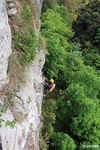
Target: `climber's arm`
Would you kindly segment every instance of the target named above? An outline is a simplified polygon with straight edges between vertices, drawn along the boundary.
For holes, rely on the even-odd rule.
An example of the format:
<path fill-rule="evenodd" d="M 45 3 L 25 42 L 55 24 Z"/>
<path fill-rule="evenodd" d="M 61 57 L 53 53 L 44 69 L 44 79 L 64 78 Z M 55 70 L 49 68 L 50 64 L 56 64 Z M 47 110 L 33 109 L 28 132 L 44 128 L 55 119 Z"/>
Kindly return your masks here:
<path fill-rule="evenodd" d="M 55 88 L 56 84 L 54 82 L 53 84 L 49 91 L 50 92 Z"/>

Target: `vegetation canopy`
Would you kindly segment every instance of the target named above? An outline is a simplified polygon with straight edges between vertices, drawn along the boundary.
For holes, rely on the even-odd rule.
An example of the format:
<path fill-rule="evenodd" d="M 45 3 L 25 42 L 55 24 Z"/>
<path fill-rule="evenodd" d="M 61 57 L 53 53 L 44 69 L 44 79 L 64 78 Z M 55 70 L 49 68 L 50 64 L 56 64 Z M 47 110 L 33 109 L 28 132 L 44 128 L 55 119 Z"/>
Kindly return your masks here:
<path fill-rule="evenodd" d="M 90 0 L 92 1 L 84 0 L 86 1 L 80 0 L 71 1 L 67 0 L 58 0 L 54 1 L 44 0 L 43 11 L 41 18 L 42 23 L 41 26 L 41 34 L 45 37 L 46 41 L 46 46 L 47 52 L 45 65 L 43 71 L 44 75 L 48 78 L 54 78 L 57 86 L 55 90 L 50 94 L 46 97 L 45 106 L 43 103 L 42 113 L 43 119 L 43 123 L 49 124 L 49 130 L 44 124 L 41 132 L 43 143 L 42 147 L 46 150 L 80 150 L 96 149 L 94 148 L 99 149 L 100 143 L 100 80 L 100 51 L 99 53 L 100 47 L 100 13 L 100 9 L 99 0 Z M 44 132 L 49 137 L 44 139 Z M 51 107 L 47 104 L 50 102 L 51 103 Z M 54 117 L 54 122 L 52 121 L 52 117 Z M 51 110 L 48 116 L 49 109 Z M 40 146 L 41 150 L 44 149 Z"/>

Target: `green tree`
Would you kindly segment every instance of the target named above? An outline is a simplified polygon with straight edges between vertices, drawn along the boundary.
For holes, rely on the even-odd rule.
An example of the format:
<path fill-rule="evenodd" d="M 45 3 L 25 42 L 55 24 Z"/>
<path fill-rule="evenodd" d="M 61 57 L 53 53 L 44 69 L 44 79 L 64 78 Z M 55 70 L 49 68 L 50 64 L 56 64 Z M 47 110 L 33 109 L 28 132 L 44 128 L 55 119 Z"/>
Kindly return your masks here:
<path fill-rule="evenodd" d="M 56 118 L 55 112 L 56 110 L 57 105 L 56 107 L 56 101 L 52 100 L 54 99 L 49 99 L 49 101 L 45 101 L 43 102 L 42 111 L 42 118 L 43 116 L 42 123 L 42 127 L 40 131 L 40 149 L 43 150 L 47 150 L 49 141 L 49 139 L 53 133 L 54 131 L 53 123 L 54 125 Z"/>
<path fill-rule="evenodd" d="M 57 133 L 53 133 L 51 140 L 52 149 L 57 150 L 68 150 L 66 149 L 71 150 L 75 150 L 76 148 L 76 146 L 74 140 L 67 134 L 61 133 L 63 132 L 59 132 Z"/>
<path fill-rule="evenodd" d="M 100 89 L 100 78 L 96 72 L 92 67 L 82 65 L 82 67 L 78 70 L 74 70 L 72 64 L 70 70 L 70 76 L 68 77 L 69 81 L 69 85 L 66 90 L 63 90 L 61 94 L 58 96 L 57 101 L 57 110 L 56 114 L 57 122 L 56 120 L 55 130 L 58 132 L 63 132 L 69 134 L 74 140 L 78 141 L 79 146 L 84 141 L 88 143 L 88 142 L 94 144 L 99 144 L 100 135 L 99 131 L 100 121 L 100 110 L 99 101 L 98 97 Z"/>
<path fill-rule="evenodd" d="M 90 1 L 90 3 L 82 10 L 81 11 L 74 25 L 73 26 L 73 27 L 75 31 L 75 40 L 78 42 L 82 43 L 82 44 L 88 41 L 94 41 L 94 38 L 96 34 L 98 29 L 100 26 L 99 27 L 100 21 L 100 1 L 98 0 L 92 0 L 94 1 Z"/>
<path fill-rule="evenodd" d="M 51 9 L 56 5 L 57 1 L 58 0 L 43 0 L 43 3 L 42 12 L 44 12 L 48 9 Z"/>
<path fill-rule="evenodd" d="M 59 3 L 62 4 L 67 8 L 68 8 L 68 9 L 71 19 L 75 21 L 76 20 L 78 16 L 79 10 L 85 8 L 86 6 L 89 2 L 89 0 L 59 0 Z"/>
<path fill-rule="evenodd" d="M 100 48 L 100 31 L 99 27 L 100 21 L 100 1 L 98 0 L 91 0 L 88 5 L 82 10 L 81 10 L 79 15 L 76 21 L 73 25 L 73 26 L 75 33 L 74 38 L 73 36 L 73 41 L 81 43 L 83 57 L 84 59 L 84 63 L 87 65 L 93 66 L 98 69 L 99 69 L 100 65 L 100 54 L 99 50 Z"/>
<path fill-rule="evenodd" d="M 77 145 L 77 149 L 82 149 L 86 150 L 89 149 L 83 146 L 86 145 L 98 145 L 100 140 L 100 134 L 99 130 L 100 122 L 100 108 L 99 104 L 100 92 L 100 79 L 99 74 L 100 72 L 96 70 L 99 66 L 100 62 L 99 63 L 100 33 L 98 24 L 99 22 L 99 1 L 95 0 L 91 1 L 87 6 L 87 1 L 79 1 L 75 4 L 69 0 L 65 2 L 70 4 L 71 9 L 66 9 L 62 6 L 57 6 L 52 10 L 48 9 L 42 16 L 42 32 L 45 37 L 47 41 L 47 48 L 48 52 L 44 69 L 44 74 L 48 77 L 55 77 L 56 87 L 55 99 L 57 104 L 57 109 L 54 113 L 56 117 L 56 121 L 53 126 L 52 134 L 50 134 L 49 139 L 52 135 L 50 142 L 52 142 L 52 146 L 48 149 L 54 149 L 64 150 L 68 149 L 75 149 L 71 147 L 71 140 L 75 141 Z M 72 27 L 72 22 L 69 18 L 71 10 L 75 6 L 74 12 L 77 16 L 77 13 L 80 9 L 80 15 L 74 26 L 76 33 L 73 39 L 71 40 L 73 36 Z M 83 2 L 85 8 L 81 10 L 82 6 L 78 6 L 79 2 Z M 78 32 L 82 30 L 82 34 Z M 95 16 L 98 18 L 91 18 Z M 93 34 L 89 34 L 93 31 Z M 70 136 L 72 138 L 68 140 Z M 93 19 L 94 25 L 92 22 Z M 84 17 L 88 16 L 88 18 Z M 69 145 L 68 144 L 69 140 Z"/>
<path fill-rule="evenodd" d="M 100 46 L 100 28 L 98 28 L 95 37 L 94 35 L 94 39 L 92 43 L 93 44 L 89 44 L 91 45 L 87 48 L 87 46 L 84 50 L 84 58 L 85 64 L 96 67 L 98 70 L 100 66 L 100 51 L 99 53 Z"/>
<path fill-rule="evenodd" d="M 45 37 L 47 41 L 47 46 L 48 54 L 46 58 L 46 62 L 44 71 L 46 76 L 47 74 L 50 79 L 50 77 L 54 77 L 58 78 L 58 71 L 63 68 L 64 70 L 65 68 L 65 63 L 66 53 L 66 49 L 68 49 L 69 45 L 70 44 L 66 41 L 73 36 L 73 31 L 72 33 L 71 26 L 72 22 L 71 21 L 67 15 L 67 11 L 65 7 L 61 6 L 56 6 L 53 10 L 49 9 L 42 15 L 42 33 Z"/>

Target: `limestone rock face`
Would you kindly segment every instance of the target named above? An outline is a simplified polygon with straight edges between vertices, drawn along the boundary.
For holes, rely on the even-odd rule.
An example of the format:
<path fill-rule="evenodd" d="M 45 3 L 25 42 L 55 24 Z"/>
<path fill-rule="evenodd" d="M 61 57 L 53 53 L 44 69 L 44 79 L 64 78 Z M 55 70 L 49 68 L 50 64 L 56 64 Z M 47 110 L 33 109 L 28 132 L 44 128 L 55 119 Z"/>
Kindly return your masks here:
<path fill-rule="evenodd" d="M 0 128 L 0 130 L 2 145 L 3 150 L 27 150 L 32 150 L 39 149 L 38 145 L 39 137 L 39 129 L 41 112 L 41 108 L 43 95 L 42 84 L 42 74 L 41 70 L 43 66 L 44 62 L 44 54 L 42 50 L 38 53 L 32 65 L 26 68 L 27 80 L 28 81 L 24 84 L 22 84 L 20 89 L 18 93 L 17 91 L 17 97 L 14 97 L 13 100 L 15 104 L 15 106 L 11 109 L 6 112 L 2 117 L 2 119 L 11 121 L 15 119 L 17 121 L 14 128 L 6 127 L 4 126 Z M 43 59 L 40 61 L 41 57 Z"/>
<path fill-rule="evenodd" d="M 5 0 L 0 0 L 0 88 L 2 88 L 2 85 L 5 84 L 7 77 L 7 76 L 8 60 L 11 53 L 11 32 L 10 27 L 8 23 L 8 18 L 6 8 L 6 4 Z"/>
<path fill-rule="evenodd" d="M 14 128 L 12 128 L 8 126 L 5 127 L 5 123 L 3 123 L 2 122 L 2 126 L 0 129 L 0 146 L 1 146 L 3 150 L 39 150 L 38 141 L 39 143 L 39 129 L 41 112 L 42 100 L 43 96 L 42 77 L 42 70 L 45 60 L 44 50 L 41 49 L 37 54 L 33 63 L 25 69 L 26 78 L 26 82 L 21 84 L 19 89 L 12 99 L 14 103 L 14 106 L 12 106 L 8 109 L 6 113 L 2 113 L 1 119 L 5 120 L 5 122 L 8 121 L 6 120 L 11 121 L 16 120 L 16 124 L 15 124 Z M 6 5 L 6 1 L 4 0 L 0 0 L 0 92 L 2 92 L 3 85 L 4 87 L 7 82 L 9 85 L 9 78 L 7 74 L 9 60 L 9 56 L 10 56 L 12 51 L 11 48 L 11 31 L 10 27 L 8 23 L 8 18 Z M 36 6 L 38 19 L 39 21 L 42 5 L 42 0 L 37 0 L 39 1 L 34 1 Z M 3 99 L 7 101 L 7 97 L 6 97 L 1 98 L 0 96 L 0 103 L 3 104 Z"/>
<path fill-rule="evenodd" d="M 32 0 L 36 7 L 36 11 L 37 19 L 40 20 L 41 11 L 43 2 L 43 0 Z"/>

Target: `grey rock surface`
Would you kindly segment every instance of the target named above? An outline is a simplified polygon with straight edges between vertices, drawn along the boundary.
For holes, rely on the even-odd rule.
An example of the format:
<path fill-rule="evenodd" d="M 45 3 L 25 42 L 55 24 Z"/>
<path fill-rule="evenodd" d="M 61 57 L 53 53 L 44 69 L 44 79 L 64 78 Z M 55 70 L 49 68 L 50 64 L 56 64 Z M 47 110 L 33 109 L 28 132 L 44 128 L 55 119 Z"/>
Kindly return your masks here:
<path fill-rule="evenodd" d="M 40 28 L 40 17 L 42 8 L 43 0 L 32 0 L 33 4 L 35 5 L 36 13 L 36 17 L 38 24 L 37 25 L 39 30 Z M 39 32 L 39 31 L 38 30 L 38 32 Z"/>
<path fill-rule="evenodd" d="M 45 60 L 44 50 L 40 50 L 37 54 L 33 63 L 25 69 L 26 78 L 26 82 L 25 83 L 21 83 L 19 91 L 15 94 L 18 96 L 13 97 L 14 106 L 11 108 L 7 110 L 7 112 L 2 115 L 1 119 L 4 119 L 5 121 L 9 120 L 10 121 L 17 120 L 17 121 L 13 129 L 8 126 L 6 128 L 4 123 L 2 123 L 2 127 L 0 129 L 0 139 L 2 147 L 3 150 L 39 150 L 38 141 L 39 143 L 39 129 L 41 112 L 42 100 L 43 96 L 42 83 L 42 68 L 44 64 Z M 8 19 L 6 5 L 6 1 L 4 0 L 0 0 L 0 89 L 1 91 L 4 84 L 8 83 L 9 79 L 7 75 L 7 72 L 9 60 L 9 56 L 10 56 L 12 52 L 11 47 L 11 32 L 10 27 L 8 23 Z M 36 8 L 38 9 L 37 14 L 39 10 L 38 18 L 39 17 L 41 9 L 42 5 L 42 1 L 36 1 Z M 0 101 L 1 105 L 3 103 L 3 99 L 1 98 L 0 97 Z M 41 7 L 38 8 L 39 4 Z"/>
<path fill-rule="evenodd" d="M 21 121 L 16 123 L 14 129 L 11 129 L 13 128 L 3 126 L 0 130 L 1 137 L 3 150 L 27 150 L 32 150 L 39 149 L 38 145 L 39 139 L 39 129 L 41 112 L 42 100 L 43 96 L 42 83 L 42 72 L 41 72 L 44 62 L 45 59 L 43 50 L 41 50 L 37 55 L 32 65 L 26 68 L 27 79 L 26 83 L 21 85 L 19 92 L 17 94 L 18 97 L 14 97 L 13 102 L 14 100 L 15 105 L 12 110 L 13 111 L 9 110 L 1 117 L 6 121 L 9 120 L 9 121 L 16 120 L 16 117 L 18 117 L 17 120 L 21 120 Z M 30 98 L 30 103 L 28 103 L 28 101 Z M 39 60 L 42 58 L 42 61 Z M 24 117 L 24 119 L 21 118 Z"/>
<path fill-rule="evenodd" d="M 14 2 L 15 1 L 7 1 L 6 5 L 7 9 L 8 16 L 11 17 L 16 16 L 17 12 L 16 6 Z"/>
<path fill-rule="evenodd" d="M 8 11 L 8 16 L 16 16 L 17 12 L 17 10 L 14 6 L 12 9 L 11 7 Z"/>
<path fill-rule="evenodd" d="M 0 87 L 1 89 L 4 83 L 5 85 L 7 78 L 7 74 L 8 64 L 8 60 L 10 55 L 12 51 L 11 50 L 11 32 L 10 27 L 8 23 L 8 18 L 6 8 L 6 4 L 5 0 L 0 0 Z"/>

